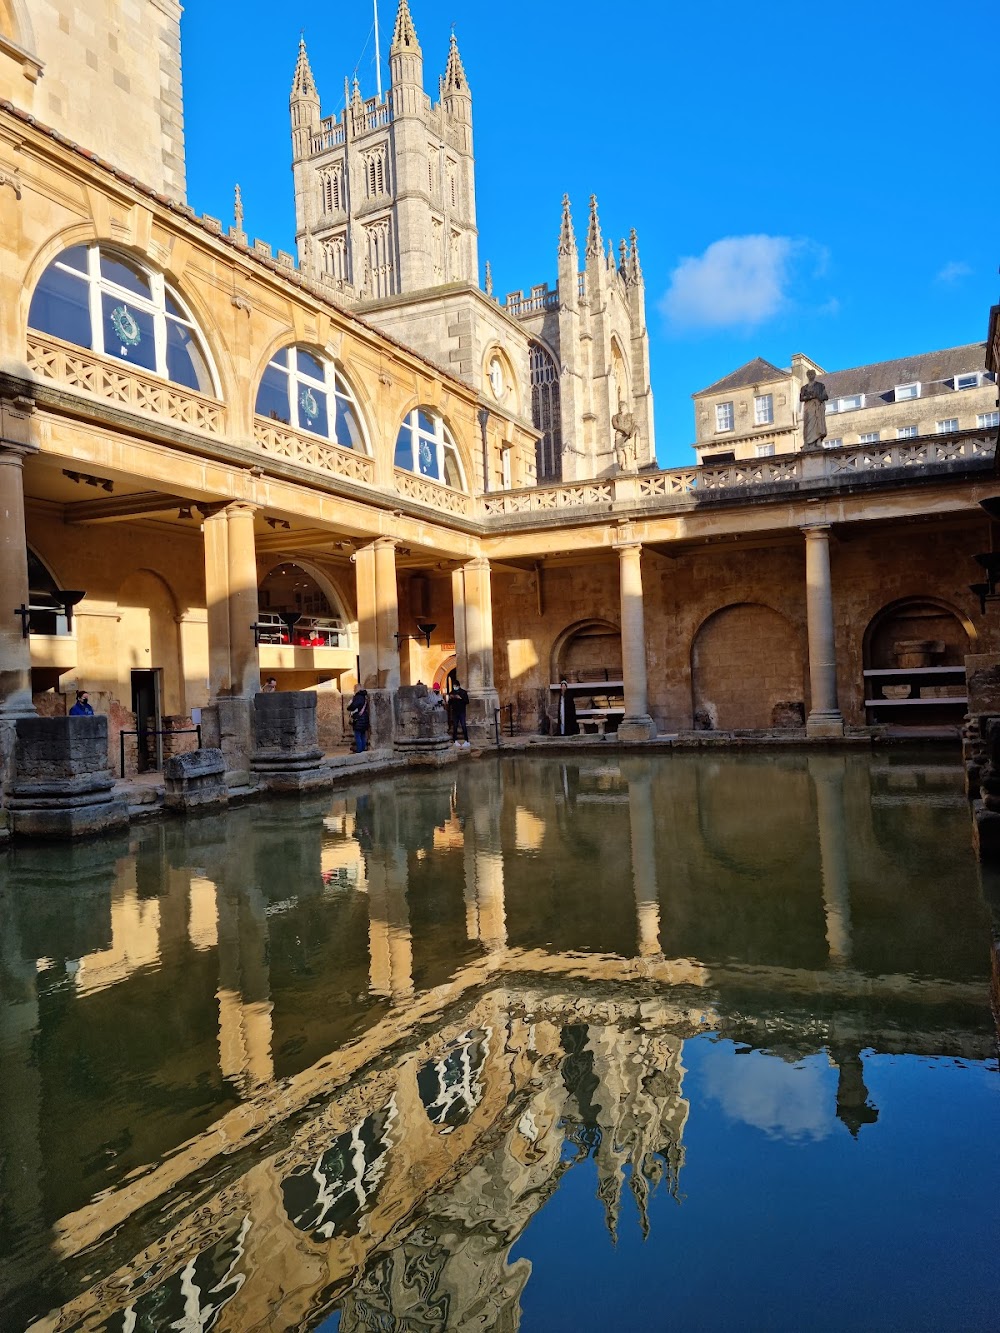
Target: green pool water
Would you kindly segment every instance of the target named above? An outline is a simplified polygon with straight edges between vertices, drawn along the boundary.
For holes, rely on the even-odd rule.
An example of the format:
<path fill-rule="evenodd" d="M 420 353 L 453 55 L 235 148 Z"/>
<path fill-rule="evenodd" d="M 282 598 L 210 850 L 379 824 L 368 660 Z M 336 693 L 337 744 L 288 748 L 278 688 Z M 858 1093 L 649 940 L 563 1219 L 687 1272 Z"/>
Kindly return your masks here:
<path fill-rule="evenodd" d="M 905 748 L 878 754 L 799 753 L 485 757 L 332 794 L 137 828 L 124 838 L 69 847 L 17 846 L 0 855 L 0 1330 L 273 1330 L 890 1329 L 997 1328 L 1000 1094 L 989 992 L 991 884 L 976 866 L 956 755 Z"/>

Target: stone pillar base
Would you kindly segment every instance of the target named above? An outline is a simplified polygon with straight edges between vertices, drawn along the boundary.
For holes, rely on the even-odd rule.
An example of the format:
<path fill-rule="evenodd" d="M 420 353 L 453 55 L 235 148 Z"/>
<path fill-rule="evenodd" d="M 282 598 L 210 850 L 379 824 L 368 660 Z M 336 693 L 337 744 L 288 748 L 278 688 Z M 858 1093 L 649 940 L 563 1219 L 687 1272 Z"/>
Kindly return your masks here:
<path fill-rule="evenodd" d="M 818 739 L 831 739 L 843 737 L 845 733 L 844 721 L 839 711 L 819 712 L 814 711 L 809 714 L 806 724 L 806 733 L 808 737 Z"/>
<path fill-rule="evenodd" d="M 332 785 L 332 776 L 322 765 L 324 754 L 318 746 L 316 695 L 308 690 L 255 695 L 253 713 L 255 744 L 251 765 L 263 786 L 270 792 L 286 794 L 314 791 Z"/>
<path fill-rule="evenodd" d="M 415 686 L 403 686 L 396 692 L 394 700 L 394 736 L 393 747 L 396 754 L 406 759 L 409 764 L 425 766 L 438 766 L 454 758 L 448 730 L 446 709 L 439 696 L 424 685 L 420 684 Z"/>
<path fill-rule="evenodd" d="M 228 804 L 228 788 L 225 781 L 225 759 L 220 749 L 201 749 L 168 758 L 164 766 L 165 794 L 164 801 L 166 808 L 183 813 L 199 810 L 209 811 L 216 810 Z"/>
<path fill-rule="evenodd" d="M 496 712 L 499 707 L 499 695 L 495 689 L 470 692 L 470 701 L 467 707 L 466 719 L 471 741 L 484 745 L 495 744 L 495 720 Z"/>
<path fill-rule="evenodd" d="M 112 776 L 108 767 L 108 722 L 105 716 L 48 718 L 28 717 L 17 721 L 14 760 L 14 777 L 7 794 L 8 820 L 15 837 L 71 839 L 98 835 L 128 827 L 128 812 L 125 800 L 114 795 Z"/>
<path fill-rule="evenodd" d="M 649 741 L 655 739 L 657 732 L 655 721 L 647 714 L 642 715 L 626 715 L 619 724 L 616 735 L 618 739 L 627 743 Z"/>
<path fill-rule="evenodd" d="M 252 715 L 253 698 L 221 697 L 202 710 L 202 739 L 204 748 L 216 748 L 222 751 L 226 763 L 227 779 L 231 785 L 245 785 L 249 780 L 250 757 L 253 751 Z"/>

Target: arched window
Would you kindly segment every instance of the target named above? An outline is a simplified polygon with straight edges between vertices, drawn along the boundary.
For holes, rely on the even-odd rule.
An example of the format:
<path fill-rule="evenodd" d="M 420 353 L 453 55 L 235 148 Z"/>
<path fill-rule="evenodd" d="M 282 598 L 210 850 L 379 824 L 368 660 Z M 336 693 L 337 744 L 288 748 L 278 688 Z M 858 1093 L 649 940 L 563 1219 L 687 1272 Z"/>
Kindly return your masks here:
<path fill-rule="evenodd" d="M 35 553 L 29 548 L 27 554 L 29 593 L 28 603 L 32 610 L 29 622 L 31 633 L 38 635 L 64 635 L 70 632 L 65 613 L 64 601 L 54 577 Z"/>
<path fill-rule="evenodd" d="M 549 352 L 540 343 L 531 343 L 529 357 L 533 425 L 543 434 L 536 446 L 537 482 L 561 481 L 561 463 L 562 453 L 560 388 L 558 367 Z"/>
<path fill-rule="evenodd" d="M 33 294 L 28 321 L 30 328 L 146 370 L 199 392 L 218 396 L 216 382 L 194 322 L 175 294 L 168 288 L 162 275 L 147 269 L 133 258 L 93 244 L 66 249 L 44 272 Z"/>
<path fill-rule="evenodd" d="M 429 408 L 421 407 L 413 410 L 405 417 L 397 438 L 394 463 L 397 468 L 417 473 L 457 490 L 466 490 L 457 448 L 451 434 L 440 415 Z"/>
<path fill-rule="evenodd" d="M 255 410 L 258 415 L 331 440 L 344 447 L 367 452 L 359 413 L 348 385 L 332 362 L 319 359 L 316 354 L 300 346 L 289 346 L 276 353 L 264 371 L 258 391 Z"/>

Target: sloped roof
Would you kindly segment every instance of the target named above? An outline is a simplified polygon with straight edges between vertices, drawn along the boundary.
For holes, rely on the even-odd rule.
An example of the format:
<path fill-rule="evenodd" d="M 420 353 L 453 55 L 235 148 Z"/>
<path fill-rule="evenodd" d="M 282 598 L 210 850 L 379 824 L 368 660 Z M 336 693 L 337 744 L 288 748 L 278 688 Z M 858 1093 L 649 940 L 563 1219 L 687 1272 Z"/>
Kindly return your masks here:
<path fill-rule="evenodd" d="M 974 343 L 936 351 L 923 353 L 825 374 L 822 378 L 830 398 L 865 393 L 867 405 L 874 405 L 873 399 L 894 402 L 894 387 L 919 381 L 923 397 L 951 391 L 953 376 L 985 369 L 985 343 Z"/>
<path fill-rule="evenodd" d="M 725 392 L 785 378 L 790 374 L 790 370 L 778 368 L 761 357 L 757 357 L 715 383 L 693 395 L 692 397 Z"/>

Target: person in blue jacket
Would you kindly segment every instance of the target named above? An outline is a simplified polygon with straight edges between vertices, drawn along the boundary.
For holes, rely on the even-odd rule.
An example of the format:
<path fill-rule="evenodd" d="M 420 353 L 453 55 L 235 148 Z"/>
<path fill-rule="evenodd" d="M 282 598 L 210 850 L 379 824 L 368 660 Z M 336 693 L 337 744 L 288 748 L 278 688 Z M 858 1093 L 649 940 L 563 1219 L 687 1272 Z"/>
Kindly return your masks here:
<path fill-rule="evenodd" d="M 89 701 L 88 695 L 86 691 L 77 691 L 75 702 L 69 711 L 69 716 L 94 716 L 94 710 Z"/>

